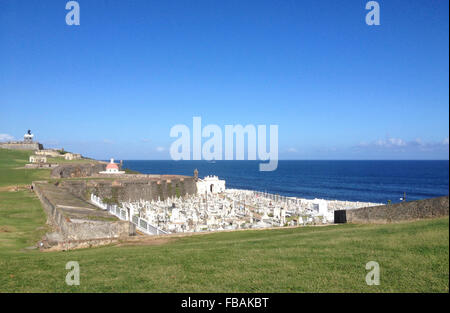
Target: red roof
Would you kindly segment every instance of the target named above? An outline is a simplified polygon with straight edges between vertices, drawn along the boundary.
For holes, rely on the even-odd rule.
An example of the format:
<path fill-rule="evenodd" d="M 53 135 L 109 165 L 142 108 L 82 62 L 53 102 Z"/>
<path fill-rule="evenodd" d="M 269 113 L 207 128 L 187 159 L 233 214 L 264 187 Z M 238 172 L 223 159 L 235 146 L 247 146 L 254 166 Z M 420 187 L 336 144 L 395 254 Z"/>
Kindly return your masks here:
<path fill-rule="evenodd" d="M 117 170 L 119 169 L 117 164 L 113 163 L 109 163 L 106 167 L 106 169 L 117 169 Z"/>

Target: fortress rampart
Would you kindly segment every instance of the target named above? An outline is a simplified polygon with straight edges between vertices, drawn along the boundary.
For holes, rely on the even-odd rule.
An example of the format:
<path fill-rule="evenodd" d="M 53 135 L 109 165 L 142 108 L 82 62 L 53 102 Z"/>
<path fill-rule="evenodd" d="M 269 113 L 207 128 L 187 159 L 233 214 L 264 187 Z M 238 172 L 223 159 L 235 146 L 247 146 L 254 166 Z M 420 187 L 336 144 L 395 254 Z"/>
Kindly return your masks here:
<path fill-rule="evenodd" d="M 22 142 L 9 142 L 5 143 L 0 143 L 0 148 L 16 150 L 30 150 L 34 151 L 37 150 L 41 150 L 43 149 L 43 145 L 39 143 L 35 142 L 28 143 Z"/>
<path fill-rule="evenodd" d="M 51 245 L 62 247 L 67 246 L 74 248 L 81 246 L 87 242 L 91 245 L 101 244 L 104 241 L 108 242 L 135 234 L 135 227 L 131 223 L 113 218 L 108 214 L 81 200 L 67 192 L 64 188 L 44 182 L 33 182 L 33 188 L 40 200 L 47 215 L 47 223 L 51 225 L 56 233 L 52 233 L 53 236 L 57 235 L 58 239 Z"/>
<path fill-rule="evenodd" d="M 110 201 L 116 203 L 127 201 L 135 201 L 144 200 L 148 201 L 160 199 L 163 200 L 172 197 L 180 197 L 197 193 L 195 179 L 192 177 L 171 175 L 167 177 L 163 175 L 155 177 L 139 177 L 139 175 L 134 175 L 131 178 L 87 180 L 66 180 L 61 182 L 61 186 L 68 190 L 73 194 L 84 199 L 89 199 L 91 193 Z"/>
<path fill-rule="evenodd" d="M 346 210 L 346 221 L 350 223 L 388 223 L 422 219 L 449 216 L 449 199 L 448 195 L 443 197 L 399 203 L 395 204 Z"/>
<path fill-rule="evenodd" d="M 104 171 L 106 167 L 106 163 L 92 162 L 94 163 L 80 164 L 67 164 L 61 165 L 53 169 L 51 173 L 51 178 L 67 178 L 82 177 L 86 177 L 97 176 L 100 171 Z"/>

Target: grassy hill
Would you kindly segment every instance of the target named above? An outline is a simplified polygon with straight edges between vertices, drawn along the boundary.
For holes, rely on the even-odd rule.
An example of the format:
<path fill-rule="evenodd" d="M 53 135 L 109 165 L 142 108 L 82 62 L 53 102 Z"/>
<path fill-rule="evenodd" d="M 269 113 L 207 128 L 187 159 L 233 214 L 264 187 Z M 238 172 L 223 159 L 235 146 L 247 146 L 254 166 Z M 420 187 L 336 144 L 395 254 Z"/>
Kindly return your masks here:
<path fill-rule="evenodd" d="M 5 186 L 18 185 L 22 185 L 31 184 L 31 182 L 35 180 L 46 179 L 50 177 L 50 169 L 27 169 L 23 168 L 28 162 L 29 156 L 34 153 L 31 151 L 26 151 L 12 150 L 4 149 L 0 148 L 0 187 Z"/>
<path fill-rule="evenodd" d="M 377 225 L 345 225 L 231 232 L 143 241 L 112 246 L 63 252 L 42 252 L 26 249 L 39 240 L 46 230 L 46 217 L 36 196 L 28 190 L 11 191 L 0 191 L 0 292 L 449 292 L 449 219 L 445 218 L 397 224 Z M 82 281 L 79 286 L 67 286 L 65 282 L 67 271 L 64 264 L 69 261 L 79 261 Z M 373 260 L 380 264 L 381 274 L 379 286 L 368 286 L 365 282 L 366 271 L 365 264 Z M 18 176 L 12 169 L 24 162 L 13 153 L 13 158 L 6 161 L 0 171 L 8 168 L 9 175 Z M 20 174 L 17 180 L 27 184 L 30 177 Z"/>

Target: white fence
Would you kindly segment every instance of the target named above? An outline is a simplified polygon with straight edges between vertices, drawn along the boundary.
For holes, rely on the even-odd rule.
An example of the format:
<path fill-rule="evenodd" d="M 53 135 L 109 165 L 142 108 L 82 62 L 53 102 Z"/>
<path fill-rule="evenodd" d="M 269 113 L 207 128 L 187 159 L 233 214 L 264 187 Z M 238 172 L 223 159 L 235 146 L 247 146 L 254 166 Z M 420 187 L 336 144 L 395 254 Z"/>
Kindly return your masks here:
<path fill-rule="evenodd" d="M 128 210 L 120 207 L 114 204 L 107 204 L 103 202 L 101 198 L 91 193 L 91 203 L 117 217 L 122 220 L 128 221 L 136 225 L 137 229 L 146 234 L 153 235 L 168 234 L 168 232 L 162 230 L 152 225 L 147 221 L 135 215 L 130 216 L 129 212 L 133 212 L 133 210 Z"/>

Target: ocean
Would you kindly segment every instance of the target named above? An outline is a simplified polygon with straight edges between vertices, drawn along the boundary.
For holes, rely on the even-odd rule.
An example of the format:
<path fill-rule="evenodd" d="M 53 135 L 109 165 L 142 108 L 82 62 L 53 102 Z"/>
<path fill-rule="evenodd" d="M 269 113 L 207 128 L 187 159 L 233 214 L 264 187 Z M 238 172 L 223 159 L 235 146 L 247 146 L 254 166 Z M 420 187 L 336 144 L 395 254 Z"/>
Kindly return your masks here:
<path fill-rule="evenodd" d="M 315 198 L 384 203 L 390 200 L 394 203 L 399 202 L 405 191 L 407 201 L 449 195 L 449 161 L 303 161 L 296 161 L 280 160 L 276 171 L 270 172 L 259 172 L 260 161 L 215 161 L 215 163 L 204 161 L 174 161 L 124 160 L 124 167 L 148 174 L 176 174 L 192 176 L 194 169 L 198 169 L 200 178 L 209 175 L 216 175 L 225 180 L 227 188 L 233 188 L 257 190 L 282 195 L 311 199 Z"/>

